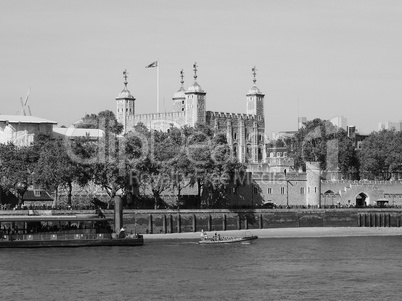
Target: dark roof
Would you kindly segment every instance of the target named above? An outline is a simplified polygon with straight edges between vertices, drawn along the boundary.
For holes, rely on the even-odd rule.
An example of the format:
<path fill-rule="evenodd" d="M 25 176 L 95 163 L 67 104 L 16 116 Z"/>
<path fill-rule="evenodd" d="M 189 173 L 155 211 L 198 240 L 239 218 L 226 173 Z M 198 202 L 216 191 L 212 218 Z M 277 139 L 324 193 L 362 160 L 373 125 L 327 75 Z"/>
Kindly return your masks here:
<path fill-rule="evenodd" d="M 38 196 L 35 195 L 34 190 L 28 190 L 24 193 L 23 200 L 26 201 L 53 201 L 53 199 L 49 194 L 47 191 L 42 190 L 38 190 L 38 191 L 40 195 Z"/>

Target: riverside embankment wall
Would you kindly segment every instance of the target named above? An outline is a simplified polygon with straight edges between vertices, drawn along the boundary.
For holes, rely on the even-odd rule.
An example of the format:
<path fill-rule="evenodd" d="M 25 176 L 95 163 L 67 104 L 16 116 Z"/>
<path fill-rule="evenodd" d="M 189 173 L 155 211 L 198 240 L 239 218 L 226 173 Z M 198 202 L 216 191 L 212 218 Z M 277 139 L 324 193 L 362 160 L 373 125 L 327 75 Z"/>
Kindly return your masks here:
<path fill-rule="evenodd" d="M 163 233 L 198 232 L 202 230 L 207 231 L 244 230 L 276 228 L 315 227 L 402 227 L 402 209 L 379 209 L 369 208 L 367 209 L 270 209 L 246 210 L 123 210 L 123 224 L 129 232 L 146 233 L 152 233 L 156 234 Z M 68 215 L 83 214 L 94 214 L 95 210 L 75 211 L 77 210 L 37 211 L 20 210 L 16 211 L 0 211 L 0 215 L 35 215 L 64 214 Z M 109 218 L 114 218 L 114 210 L 104 210 L 103 214 Z"/>
<path fill-rule="evenodd" d="M 142 233 L 173 233 L 206 231 L 245 230 L 273 228 L 316 227 L 400 227 L 402 224 L 402 210 L 394 209 L 335 209 L 325 210 L 321 209 L 317 210 L 270 210 L 266 209 L 264 210 L 178 210 L 125 210 L 123 216 L 123 223 L 127 230 Z M 104 212 L 107 217 L 113 217 L 113 211 Z"/>

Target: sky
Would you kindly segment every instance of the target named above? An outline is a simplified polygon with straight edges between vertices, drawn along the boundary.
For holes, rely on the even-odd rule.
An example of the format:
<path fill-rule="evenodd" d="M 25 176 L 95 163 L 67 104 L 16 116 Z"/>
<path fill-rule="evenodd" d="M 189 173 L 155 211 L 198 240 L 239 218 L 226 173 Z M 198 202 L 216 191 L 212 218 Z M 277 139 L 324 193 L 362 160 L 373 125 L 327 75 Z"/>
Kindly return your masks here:
<path fill-rule="evenodd" d="M 136 114 L 156 112 L 157 80 L 156 68 L 144 68 L 155 60 L 159 61 L 160 112 L 172 112 L 172 97 L 180 87 L 180 70 L 184 70 L 184 87 L 188 88 L 194 82 L 192 66 L 196 61 L 198 66 L 197 81 L 206 93 L 207 110 L 237 113 L 246 113 L 246 95 L 253 84 L 252 66 L 257 68 L 256 85 L 265 95 L 265 116 L 267 133 L 297 129 L 297 117 L 330 119 L 341 114 L 361 132 L 367 133 L 376 130 L 379 122 L 402 120 L 402 1 L 372 0 L 260 0 L 251 1 L 237 0 L 180 0 L 114 1 L 2 0 L 0 6 L 0 114 L 16 114 L 21 108 L 20 100 L 31 88 L 28 103 L 34 116 L 56 121 L 60 125 L 68 126 L 85 115 L 106 110 L 116 111 L 116 98 L 124 86 L 123 70 L 128 70 L 128 88 L 136 99 Z"/>

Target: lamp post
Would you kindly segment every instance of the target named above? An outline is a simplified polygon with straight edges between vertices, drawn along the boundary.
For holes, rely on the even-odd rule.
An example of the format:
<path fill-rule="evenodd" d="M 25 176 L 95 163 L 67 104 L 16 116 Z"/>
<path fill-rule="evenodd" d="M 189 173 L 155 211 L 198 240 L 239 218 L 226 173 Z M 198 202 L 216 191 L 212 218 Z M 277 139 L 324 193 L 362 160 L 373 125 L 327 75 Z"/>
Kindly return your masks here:
<path fill-rule="evenodd" d="M 286 177 L 286 188 L 287 202 L 287 210 L 289 207 L 289 195 L 288 190 L 289 186 L 289 182 Z M 285 174 L 286 176 L 286 173 Z"/>
<path fill-rule="evenodd" d="M 293 187 L 293 184 L 288 180 L 287 173 L 286 169 L 284 169 L 285 178 L 286 184 L 286 198 L 287 204 L 286 208 L 289 209 L 289 182 Z"/>

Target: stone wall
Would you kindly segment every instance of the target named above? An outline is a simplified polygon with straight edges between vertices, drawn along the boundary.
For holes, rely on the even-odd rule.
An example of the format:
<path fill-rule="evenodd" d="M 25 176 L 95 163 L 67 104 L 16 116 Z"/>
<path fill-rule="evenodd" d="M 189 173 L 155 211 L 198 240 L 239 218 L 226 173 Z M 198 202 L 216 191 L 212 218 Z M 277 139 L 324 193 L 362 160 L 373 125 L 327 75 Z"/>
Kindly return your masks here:
<path fill-rule="evenodd" d="M 171 233 L 209 231 L 242 230 L 277 228 L 316 227 L 401 227 L 402 221 L 402 210 L 392 209 L 336 209 L 324 210 L 320 209 L 310 210 L 278 210 L 261 209 L 257 210 L 136 210 L 123 210 L 123 223 L 128 232 L 147 233 Z M 0 211 L 0 215 L 16 216 L 27 215 L 58 215 L 95 214 L 96 210 L 69 210 L 45 211 L 37 210 L 33 211 L 23 210 Z M 103 212 L 106 217 L 114 219 L 114 210 L 104 210 Z M 114 227 L 115 222 L 111 221 L 110 226 Z"/>
<path fill-rule="evenodd" d="M 309 227 L 400 227 L 402 219 L 402 210 L 378 209 L 341 209 L 319 210 L 277 210 L 261 209 L 257 210 L 178 210 L 124 210 L 123 223 L 129 232 L 148 233 L 171 233 L 209 231 L 242 230 L 265 229 L 270 228 Z M 113 211 L 105 212 L 107 217 L 113 217 Z"/>

